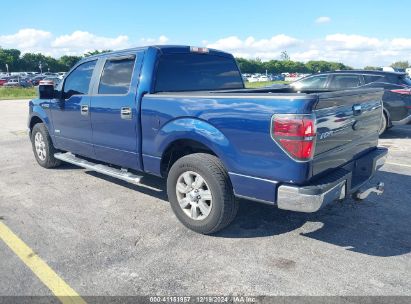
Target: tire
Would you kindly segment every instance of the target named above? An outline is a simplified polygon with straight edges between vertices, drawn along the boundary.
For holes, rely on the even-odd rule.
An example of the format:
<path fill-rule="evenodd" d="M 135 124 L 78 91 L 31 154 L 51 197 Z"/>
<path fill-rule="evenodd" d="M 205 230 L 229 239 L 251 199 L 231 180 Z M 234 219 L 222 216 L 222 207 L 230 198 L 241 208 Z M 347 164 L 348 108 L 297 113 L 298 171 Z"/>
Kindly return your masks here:
<path fill-rule="evenodd" d="M 382 116 L 381 124 L 379 132 L 379 135 L 382 135 L 386 130 L 388 126 L 388 119 L 386 114 L 384 112 Z"/>
<path fill-rule="evenodd" d="M 167 191 L 169 200 L 173 211 L 180 222 L 188 228 L 196 232 L 203 234 L 212 234 L 228 226 L 234 219 L 238 210 L 238 203 L 235 198 L 232 186 L 227 173 L 219 159 L 213 155 L 202 153 L 196 153 L 181 158 L 174 163 L 169 172 L 167 179 Z M 205 183 L 201 183 L 199 177 L 203 179 Z M 196 190 L 199 195 L 196 199 Z M 201 187 L 196 183 L 201 184 Z"/>
<path fill-rule="evenodd" d="M 54 154 L 59 151 L 54 147 L 47 129 L 43 123 L 37 123 L 33 128 L 31 134 L 31 139 L 33 152 L 37 162 L 41 166 L 45 168 L 53 168 L 59 166 L 62 162 L 59 160 L 54 158 Z"/>

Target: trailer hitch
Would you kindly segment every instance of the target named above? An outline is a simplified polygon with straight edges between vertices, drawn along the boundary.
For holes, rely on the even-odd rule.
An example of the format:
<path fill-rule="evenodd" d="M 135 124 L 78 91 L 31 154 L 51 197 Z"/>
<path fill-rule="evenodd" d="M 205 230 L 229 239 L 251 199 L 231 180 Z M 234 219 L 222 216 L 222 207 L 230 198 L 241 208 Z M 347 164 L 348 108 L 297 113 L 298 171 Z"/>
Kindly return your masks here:
<path fill-rule="evenodd" d="M 377 186 L 369 188 L 363 191 L 359 190 L 357 191 L 353 194 L 353 198 L 358 201 L 363 200 L 368 197 L 371 193 L 375 193 L 378 195 L 382 195 L 384 192 L 384 184 L 383 182 L 379 182 L 377 185 Z"/>

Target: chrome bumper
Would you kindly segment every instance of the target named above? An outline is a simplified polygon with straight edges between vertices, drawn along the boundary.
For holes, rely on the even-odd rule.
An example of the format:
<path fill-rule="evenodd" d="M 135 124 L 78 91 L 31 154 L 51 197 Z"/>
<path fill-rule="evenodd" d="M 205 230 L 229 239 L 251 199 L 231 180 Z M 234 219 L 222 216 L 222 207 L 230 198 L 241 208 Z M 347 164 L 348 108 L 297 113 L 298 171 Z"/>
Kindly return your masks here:
<path fill-rule="evenodd" d="M 408 116 L 401 120 L 397 121 L 392 121 L 392 124 L 395 125 L 402 125 L 409 124 L 411 121 L 411 115 Z"/>
<path fill-rule="evenodd" d="M 375 172 L 384 165 L 387 155 L 387 149 L 379 149 L 367 154 L 361 158 L 350 163 L 338 169 L 324 179 L 312 184 L 305 186 L 279 185 L 277 192 L 277 205 L 279 209 L 310 213 L 315 212 L 330 203 L 336 200 L 341 200 L 345 198 L 356 191 L 373 176 Z M 367 176 L 355 176 L 362 173 L 356 173 L 356 168 L 360 168 L 362 166 L 371 167 Z"/>

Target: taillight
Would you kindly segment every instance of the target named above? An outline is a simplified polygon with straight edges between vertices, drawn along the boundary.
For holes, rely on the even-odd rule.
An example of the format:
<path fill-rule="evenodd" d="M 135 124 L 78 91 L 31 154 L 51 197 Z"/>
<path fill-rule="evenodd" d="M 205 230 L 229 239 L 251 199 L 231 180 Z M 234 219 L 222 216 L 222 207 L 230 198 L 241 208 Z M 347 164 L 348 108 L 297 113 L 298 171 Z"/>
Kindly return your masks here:
<path fill-rule="evenodd" d="M 389 90 L 393 93 L 404 95 L 411 95 L 411 89 L 405 88 L 403 89 L 397 89 Z"/>
<path fill-rule="evenodd" d="M 277 143 L 292 157 L 298 160 L 308 160 L 312 158 L 314 153 L 315 139 L 315 118 L 311 115 L 301 115 L 275 114 L 272 119 L 271 133 L 274 140 Z"/>

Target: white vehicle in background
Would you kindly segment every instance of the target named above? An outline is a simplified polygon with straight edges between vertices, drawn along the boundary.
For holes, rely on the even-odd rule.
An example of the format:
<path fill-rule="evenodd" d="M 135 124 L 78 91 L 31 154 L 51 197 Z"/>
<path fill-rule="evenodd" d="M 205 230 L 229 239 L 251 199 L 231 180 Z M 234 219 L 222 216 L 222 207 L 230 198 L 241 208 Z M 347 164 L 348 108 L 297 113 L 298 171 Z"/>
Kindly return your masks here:
<path fill-rule="evenodd" d="M 251 76 L 247 78 L 247 81 L 251 83 L 254 82 L 258 82 L 259 76 L 255 75 L 251 75 Z"/>
<path fill-rule="evenodd" d="M 267 77 L 269 76 L 264 75 L 262 75 L 258 77 L 258 81 L 261 82 L 266 82 L 271 80 Z"/>
<path fill-rule="evenodd" d="M 63 79 L 64 77 L 67 73 L 65 72 L 59 72 L 58 71 L 57 76 L 59 79 Z"/>
<path fill-rule="evenodd" d="M 405 70 L 407 75 L 408 75 L 409 78 L 411 78 L 411 68 L 406 68 L 406 70 Z"/>

